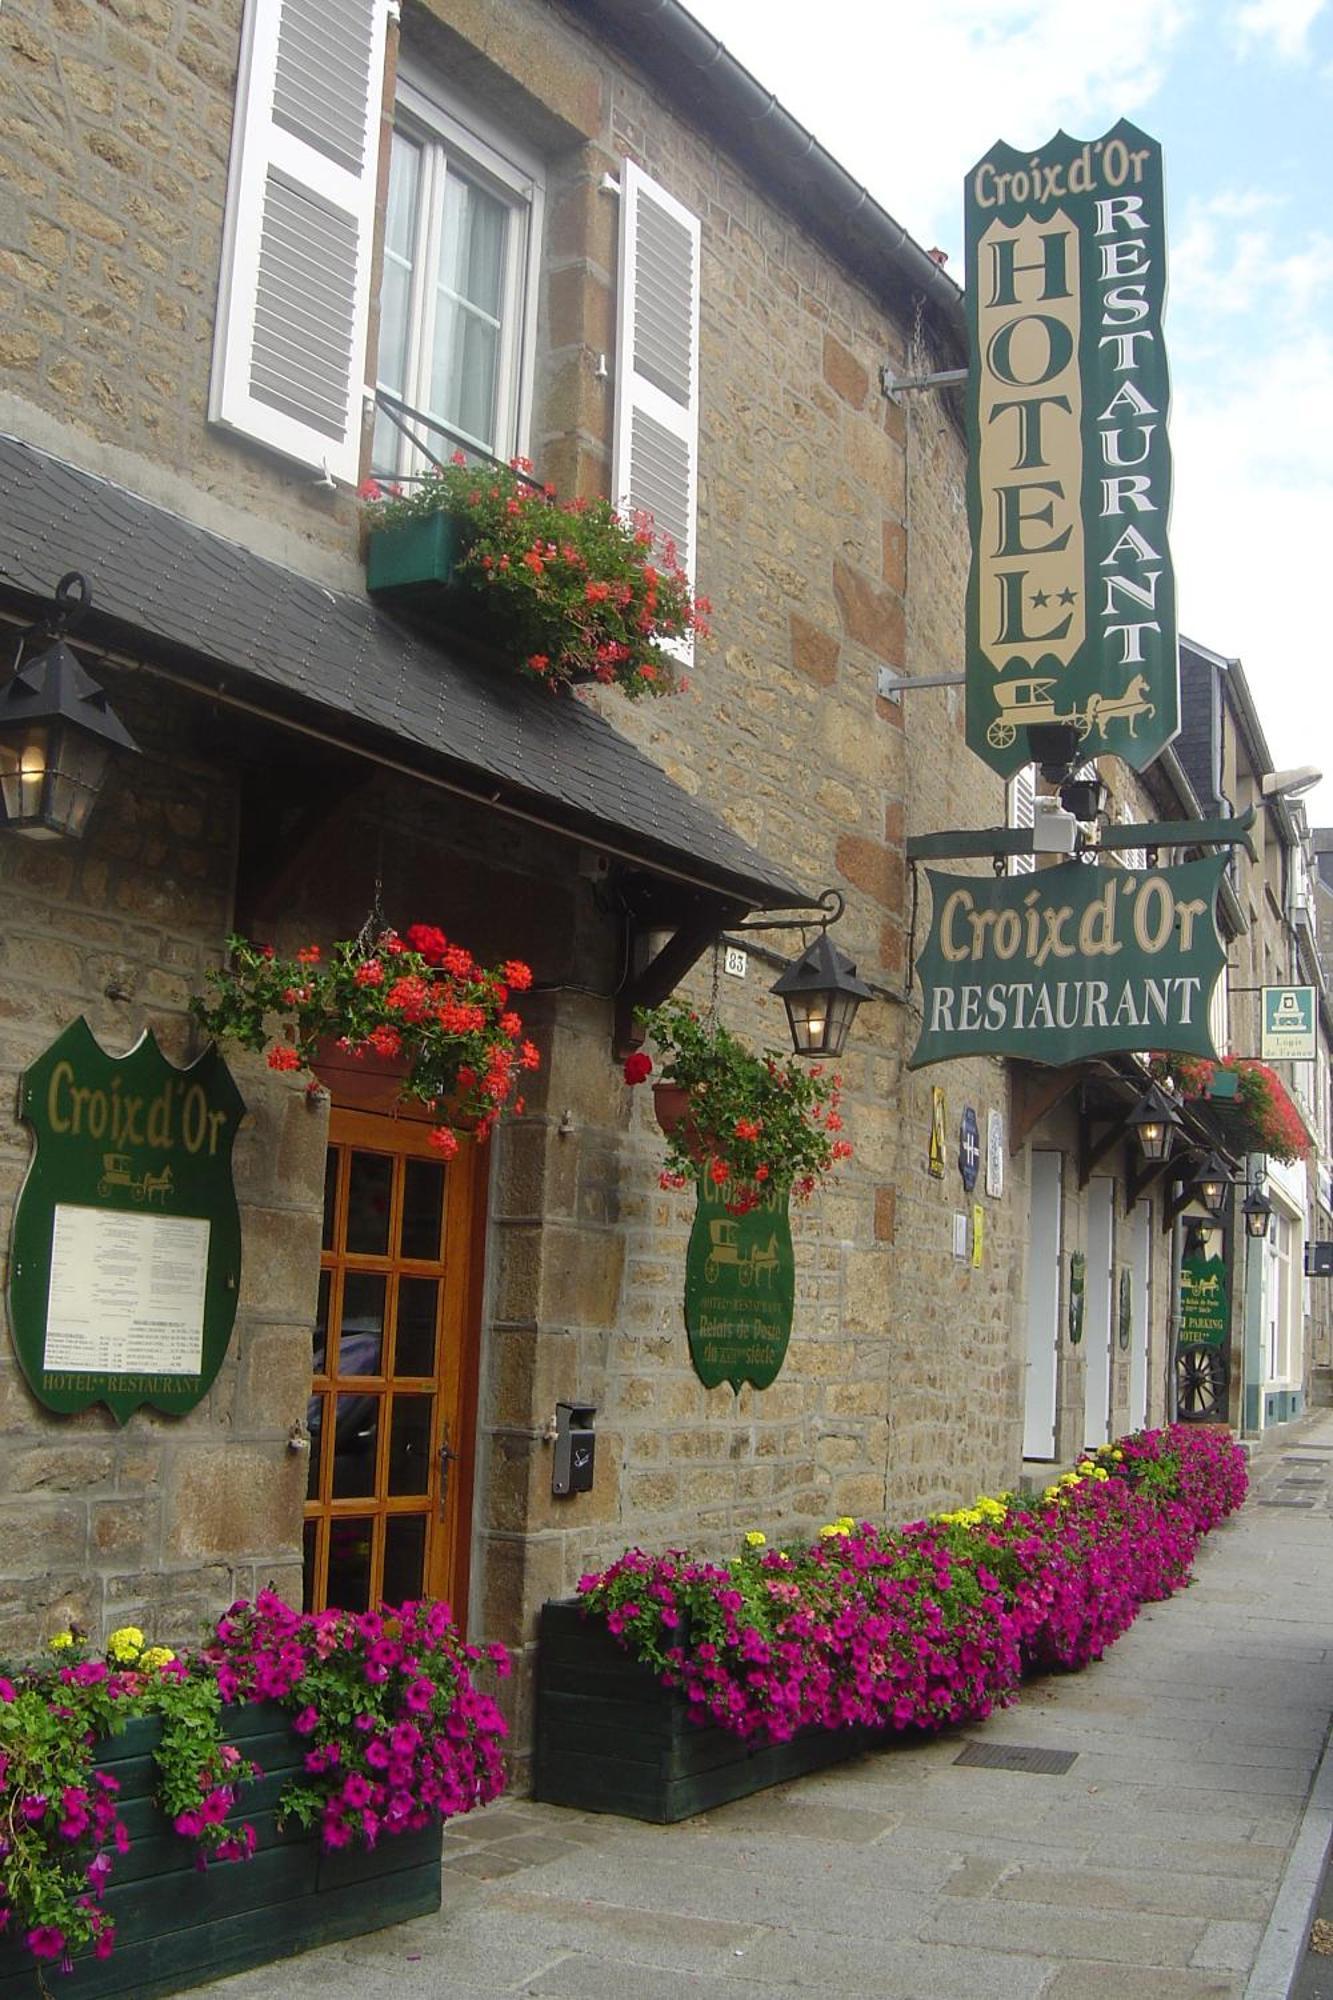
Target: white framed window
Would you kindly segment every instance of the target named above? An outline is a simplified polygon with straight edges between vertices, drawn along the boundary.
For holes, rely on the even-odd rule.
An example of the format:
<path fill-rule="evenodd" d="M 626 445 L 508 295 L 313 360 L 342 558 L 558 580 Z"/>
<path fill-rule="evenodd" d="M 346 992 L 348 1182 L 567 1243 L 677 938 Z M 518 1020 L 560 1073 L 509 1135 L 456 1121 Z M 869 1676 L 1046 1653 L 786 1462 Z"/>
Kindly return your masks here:
<path fill-rule="evenodd" d="M 461 448 L 505 460 L 526 452 L 531 398 L 543 189 L 540 162 L 468 111 L 443 99 L 437 86 L 411 71 L 400 76 L 391 154 L 380 303 L 376 385 L 421 415 L 405 419 L 439 458 Z M 372 461 L 376 473 L 392 476 L 420 474 L 429 463 L 380 409 L 375 425 Z"/>

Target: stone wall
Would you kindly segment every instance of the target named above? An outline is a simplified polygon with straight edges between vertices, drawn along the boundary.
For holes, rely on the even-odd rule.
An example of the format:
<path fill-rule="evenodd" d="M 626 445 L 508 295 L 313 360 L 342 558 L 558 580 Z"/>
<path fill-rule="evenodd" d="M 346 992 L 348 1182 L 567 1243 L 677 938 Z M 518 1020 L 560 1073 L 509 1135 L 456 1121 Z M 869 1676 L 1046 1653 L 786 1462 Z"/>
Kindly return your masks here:
<path fill-rule="evenodd" d="M 546 1059 L 526 1113 L 496 1144 L 487 1263 L 472 1622 L 486 1636 L 529 1647 L 539 1603 L 633 1539 L 727 1545 L 742 1527 L 795 1532 L 842 1512 L 905 1515 L 1015 1478 L 1020 1448 L 1025 1161 L 1011 1157 L 1003 1199 L 964 1198 L 955 1160 L 961 1109 L 1010 1111 L 1005 1067 L 982 1060 L 909 1074 L 920 997 L 909 991 L 912 896 L 904 843 L 911 833 L 1003 820 L 1003 787 L 965 751 L 957 691 L 878 696 L 879 667 L 933 674 L 959 666 L 966 556 L 963 446 L 954 411 L 937 395 L 886 401 L 878 369 L 933 358 L 767 194 L 545 0 L 436 0 L 405 10 L 404 40 L 546 154 L 548 178 L 534 441 L 541 470 L 572 492 L 606 484 L 612 401 L 597 362 L 613 350 L 617 206 L 600 181 L 629 152 L 703 220 L 699 584 L 717 607 L 688 698 L 635 710 L 607 696 L 606 715 L 764 853 L 848 902 L 837 938 L 888 996 L 864 1010 L 844 1066 L 853 1162 L 796 1223 L 799 1300 L 788 1364 L 768 1392 L 703 1391 L 689 1367 L 680 1312 L 688 1203 L 657 1188 L 661 1141 L 610 1058 L 619 935 L 578 874 L 573 846 L 525 841 L 403 789 L 392 800 L 393 850 L 412 834 L 419 881 L 446 907 L 410 911 L 445 923 L 505 920 L 503 949 L 532 955 L 544 985 L 529 1014 Z M 11 195 L 0 253 L 0 421 L 304 572 L 355 583 L 353 508 L 260 449 L 204 421 L 240 0 L 116 6 L 13 0 L 3 14 L 2 157 Z M 262 1125 L 245 1161 L 248 1269 L 264 1276 L 209 1405 L 183 1424 L 136 1417 L 117 1440 L 98 1418 L 54 1428 L 20 1398 L 14 1425 L 66 1446 L 108 1436 L 110 1497 L 134 1446 L 156 1469 L 141 1576 L 198 1565 L 197 1597 L 215 1603 L 271 1560 L 290 1587 L 299 1522 L 299 1472 L 284 1455 L 286 1425 L 301 1413 L 316 1252 L 317 1122 L 265 1083 L 266 1119 L 290 1121 L 291 1173 Z M 222 941 L 230 891 L 231 832 L 214 823 L 190 882 L 187 964 L 166 960 L 162 880 L 177 866 L 166 834 L 138 824 L 148 804 L 128 791 L 109 802 L 72 870 L 70 885 L 31 891 L 36 972 L 5 971 L 5 991 L 28 992 L 35 1046 L 82 1004 L 111 1041 L 158 1017 L 180 1038 L 185 988 Z M 66 906 L 107 919 L 81 871 L 110 867 L 139 914 L 110 941 L 140 978 L 128 1003 L 109 1003 L 90 952 L 65 940 Z M 598 1486 L 590 1497 L 552 1502 L 544 1431 L 558 1396 L 599 1403 Z M 743 982 L 721 977 L 717 1004 L 728 1023 L 780 1045 L 786 1033 L 758 954 Z M 268 1527 L 222 1517 L 221 1456 L 262 1443 Z M 358 898 L 322 866 L 309 899 L 284 915 L 329 936 Z M 286 1356 L 266 1405 L 246 1401 L 260 1329 Z M 986 1248 L 980 1268 L 953 1257 L 953 1216 L 981 1204 Z M 945 1177 L 927 1172 L 933 1084 L 947 1099 Z M 95 1621 L 105 1586 L 82 1555 L 63 1573 Z M 183 766 L 182 793 L 236 811 L 230 791 Z M 66 1507 L 86 1551 L 92 1497 Z M 12 842 L 0 854 L 10 870 L 39 866 Z M 75 952 L 59 976 L 42 968 L 56 948 Z M 687 988 L 710 1000 L 711 961 Z M 752 940 L 786 955 L 790 932 Z M 23 1141 L 6 1134 L 15 1175 Z"/>
<path fill-rule="evenodd" d="M 325 1117 L 251 1059 L 233 1065 L 248 1111 L 233 1156 L 243 1225 L 243 1269 L 236 1328 L 224 1365 L 203 1402 L 185 1418 L 139 1411 L 121 1428 L 104 1408 L 55 1417 L 32 1398 L 6 1338 L 0 1357 L 0 1649 L 22 1654 L 73 1618 L 93 1634 L 124 1622 L 140 1622 L 165 1639 L 194 1638 L 205 1613 L 268 1580 L 300 1593 L 299 1546 L 305 1460 L 286 1450 L 287 1430 L 305 1415 L 318 1253 Z M 80 1013 L 109 1053 L 123 1053 L 150 1027 L 171 1061 L 185 1063 L 201 1048 L 185 1007 L 228 928 L 237 801 L 229 776 L 197 750 L 185 706 L 156 684 L 106 673 L 113 702 L 145 753 L 112 777 L 84 845 L 0 839 L 0 890 L 6 919 L 0 943 L 0 1206 L 0 1282 L 8 1283 L 9 1216 L 30 1155 L 29 1135 L 14 1115 L 19 1073 Z"/>

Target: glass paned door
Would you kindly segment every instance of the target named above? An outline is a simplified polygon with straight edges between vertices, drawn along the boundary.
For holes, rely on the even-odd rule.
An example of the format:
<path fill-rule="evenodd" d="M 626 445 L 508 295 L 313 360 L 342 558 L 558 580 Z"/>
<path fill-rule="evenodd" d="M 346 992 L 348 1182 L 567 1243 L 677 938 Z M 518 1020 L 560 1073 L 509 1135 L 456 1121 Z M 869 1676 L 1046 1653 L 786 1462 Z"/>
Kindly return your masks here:
<path fill-rule="evenodd" d="M 311 1440 L 305 1527 L 305 1607 L 355 1609 L 427 1595 L 446 1597 L 462 1616 L 474 1428 L 480 1186 L 476 1145 L 465 1139 L 449 1164 L 430 1146 L 425 1123 L 334 1109 L 327 1157 L 321 1271 L 308 1424 Z"/>

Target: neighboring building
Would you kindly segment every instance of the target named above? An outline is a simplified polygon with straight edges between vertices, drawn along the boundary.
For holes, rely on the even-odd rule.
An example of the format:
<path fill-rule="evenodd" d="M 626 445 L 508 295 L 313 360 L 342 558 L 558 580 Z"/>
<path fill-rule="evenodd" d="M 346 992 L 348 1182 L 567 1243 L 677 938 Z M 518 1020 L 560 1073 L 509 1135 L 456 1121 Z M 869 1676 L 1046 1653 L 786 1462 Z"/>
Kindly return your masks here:
<path fill-rule="evenodd" d="M 1191 641 L 1181 648 L 1183 729 L 1176 747 L 1207 815 L 1227 817 L 1255 811 L 1253 863 L 1236 848 L 1230 883 L 1243 924 L 1231 943 L 1227 977 L 1226 1048 L 1239 1055 L 1259 1057 L 1263 987 L 1310 985 L 1316 988 L 1320 1054 L 1314 1062 L 1274 1063 L 1313 1139 L 1309 1160 L 1290 1165 L 1256 1154 L 1243 1161 L 1247 1186 L 1261 1189 L 1274 1208 L 1265 1242 L 1246 1241 L 1237 1216 L 1228 1234 L 1236 1306 L 1227 1415 L 1251 1433 L 1300 1413 L 1309 1394 L 1310 1368 L 1326 1356 L 1329 1314 L 1320 1281 L 1304 1279 L 1305 1242 L 1323 1235 L 1321 1190 L 1327 1195 L 1330 1013 L 1316 937 L 1311 887 L 1310 838 L 1299 799 L 1282 788 L 1242 665 Z"/>

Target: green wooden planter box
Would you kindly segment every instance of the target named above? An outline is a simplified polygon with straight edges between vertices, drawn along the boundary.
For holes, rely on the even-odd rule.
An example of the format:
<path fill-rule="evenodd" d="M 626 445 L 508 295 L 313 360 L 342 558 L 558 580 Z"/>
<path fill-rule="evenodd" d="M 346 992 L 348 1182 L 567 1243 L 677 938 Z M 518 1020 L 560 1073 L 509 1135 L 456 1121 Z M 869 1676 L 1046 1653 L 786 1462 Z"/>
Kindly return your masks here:
<path fill-rule="evenodd" d="M 458 594 L 451 583 L 459 545 L 456 522 L 441 512 L 370 533 L 367 550 L 367 588 L 371 594 L 399 603 L 428 608 Z"/>
<path fill-rule="evenodd" d="M 583 1616 L 575 1600 L 548 1602 L 542 1610 L 538 1669 L 534 1793 L 539 1800 L 585 1810 L 609 1812 L 657 1823 L 672 1823 L 738 1798 L 846 1760 L 882 1739 L 867 1728 L 806 1732 L 786 1743 L 753 1745 L 713 1725 L 693 1722 L 685 1697 L 623 1651 L 599 1620 Z"/>
<path fill-rule="evenodd" d="M 46 1965 L 46 1989 L 70 2000 L 155 2000 L 208 1981 L 438 1909 L 441 1899 L 441 1827 L 384 1840 L 374 1849 L 323 1850 L 319 1834 L 275 1827 L 277 1799 L 303 1756 L 304 1744 L 290 1732 L 286 1713 L 274 1705 L 250 1704 L 227 1711 L 227 1734 L 259 1765 L 264 1775 L 245 1789 L 234 1817 L 254 1825 L 259 1843 L 250 1861 L 213 1864 L 202 1874 L 194 1868 L 194 1844 L 175 1835 L 151 1798 L 157 1775 L 151 1754 L 160 1730 L 156 1720 L 137 1720 L 105 1745 L 97 1764 L 120 1779 L 120 1804 L 133 1844 L 129 1856 L 116 1858 L 103 1905 L 116 1922 L 115 1950 L 104 1962 L 81 1956 L 68 1976 Z M 43 1990 L 33 1959 L 21 1943 L 0 1943 L 0 2000 L 40 2000 Z M 292 1991 L 290 1980 L 278 1974 L 274 1992 Z"/>

